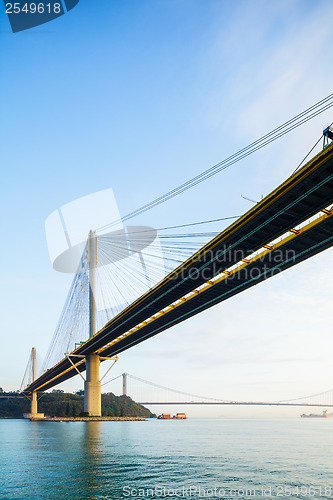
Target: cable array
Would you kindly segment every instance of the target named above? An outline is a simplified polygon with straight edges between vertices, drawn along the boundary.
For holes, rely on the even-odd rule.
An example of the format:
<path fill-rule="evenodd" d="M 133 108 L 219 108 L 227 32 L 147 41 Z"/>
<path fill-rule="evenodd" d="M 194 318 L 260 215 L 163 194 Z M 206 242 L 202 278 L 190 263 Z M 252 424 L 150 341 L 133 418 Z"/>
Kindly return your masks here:
<path fill-rule="evenodd" d="M 143 230 L 130 233 L 130 242 L 126 237 L 126 232 L 116 234 L 112 233 L 97 237 L 97 260 L 98 258 L 96 305 L 99 312 L 97 316 L 100 329 L 108 321 L 148 290 L 154 286 L 179 265 L 201 247 L 214 235 L 218 232 L 167 234 L 159 237 L 154 230 L 147 231 Z M 104 315 L 100 313 L 104 310 Z"/>
<path fill-rule="evenodd" d="M 127 386 L 130 394 L 134 400 L 143 402 L 148 401 L 160 402 L 175 401 L 201 402 L 229 402 L 231 401 L 221 398 L 216 398 L 198 395 L 191 393 L 168 387 L 148 381 L 127 373 Z M 131 381 L 138 382 L 135 384 L 131 384 Z"/>
<path fill-rule="evenodd" d="M 83 252 L 79 266 L 72 283 L 49 348 L 42 367 L 42 372 L 48 369 L 61 360 L 67 352 L 74 350 L 76 343 L 87 340 L 89 332 L 89 283 L 88 256 L 87 245 Z"/>
<path fill-rule="evenodd" d="M 236 163 L 297 128 L 303 124 L 317 116 L 333 106 L 333 93 L 332 93 L 281 125 L 245 147 L 189 180 L 139 208 L 129 213 L 120 220 L 116 220 L 109 224 L 97 229 L 101 231 L 112 227 L 120 222 L 124 222 L 149 210 L 173 198 L 222 171 L 228 168 Z"/>
<path fill-rule="evenodd" d="M 140 296 L 151 288 L 207 242 L 214 235 L 219 232 L 205 232 L 165 234 L 159 238 L 155 229 L 128 232 L 124 231 L 117 231 L 97 237 L 97 259 L 95 296 L 96 312 L 96 331 L 100 330 L 103 326 Z M 89 336 L 89 274 L 88 253 L 86 244 L 79 267 L 75 275 L 42 368 L 42 373 L 65 357 L 65 353 L 72 352 L 79 343 L 87 340 Z M 178 227 L 172 225 L 171 230 Z"/>
<path fill-rule="evenodd" d="M 122 230 L 115 231 L 109 230 L 120 221 L 115 221 L 97 230 L 97 260 L 95 297 L 96 309 L 96 327 L 97 331 L 139 297 L 155 285 L 203 246 L 221 231 L 178 232 L 179 230 L 210 223 L 226 221 L 239 217 L 233 216 L 160 228 L 156 230 L 146 227 L 142 228 L 132 226 Z M 73 351 L 78 343 L 86 341 L 89 335 L 89 277 L 88 250 L 85 246 L 79 267 L 75 275 L 43 366 L 42 371 L 46 370 L 62 359 L 65 353 Z M 120 222 L 124 222 L 153 208 L 178 195 L 218 173 L 293 130 L 333 106 L 333 93 L 244 148 L 172 190 L 126 215 Z"/>
<path fill-rule="evenodd" d="M 20 392 L 33 382 L 34 378 L 34 368 L 33 364 L 34 362 L 33 355 L 34 357 L 33 350 L 32 350 L 30 355 L 29 356 L 28 362 L 24 373 L 19 392 Z M 36 359 L 36 364 L 38 369 L 38 361 L 40 361 Z"/>

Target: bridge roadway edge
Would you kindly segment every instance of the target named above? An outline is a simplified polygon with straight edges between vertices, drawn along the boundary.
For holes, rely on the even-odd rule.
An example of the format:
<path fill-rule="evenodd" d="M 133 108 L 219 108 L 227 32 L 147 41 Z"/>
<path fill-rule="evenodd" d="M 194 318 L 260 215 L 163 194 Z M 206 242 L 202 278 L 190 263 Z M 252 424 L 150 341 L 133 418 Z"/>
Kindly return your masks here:
<path fill-rule="evenodd" d="M 205 246 L 202 251 L 184 263 L 179 269 L 186 273 L 188 265 L 202 267 L 202 257 L 208 252 L 217 252 L 225 245 L 234 251 L 249 248 L 253 249 L 257 246 L 267 244 L 282 233 L 328 205 L 332 202 L 333 185 L 332 177 L 333 165 L 333 144 L 304 166 L 296 175 L 291 177 L 233 224 Z M 175 300 L 186 294 L 189 289 L 199 286 L 201 282 L 194 282 L 188 274 L 185 280 L 174 283 L 168 276 L 164 281 L 164 285 L 167 289 L 162 297 L 157 296 L 163 292 L 161 285 L 153 289 L 111 321 L 99 332 L 77 350 L 75 354 L 86 354 L 93 352 L 104 344 L 115 338 Z M 28 393 L 39 388 L 45 390 L 75 375 L 74 369 L 53 380 L 54 377 L 62 373 L 70 367 L 68 359 L 64 359 L 37 379 L 34 384 L 23 392 Z M 209 271 L 213 269 L 212 262 L 208 262 L 204 267 Z M 225 266 L 227 267 L 234 263 L 231 255 Z M 78 366 L 79 371 L 84 371 L 86 366 Z M 298 201 L 293 205 L 291 201 L 295 196 Z M 266 230 L 269 221 L 271 230 Z M 278 197 L 278 203 L 274 201 L 273 197 Z M 118 353 L 131 345 L 122 349 L 117 350 Z M 171 282 L 173 287 L 168 291 Z M 173 293 L 177 287 L 177 294 Z M 331 244 L 321 249 L 328 248 Z"/>

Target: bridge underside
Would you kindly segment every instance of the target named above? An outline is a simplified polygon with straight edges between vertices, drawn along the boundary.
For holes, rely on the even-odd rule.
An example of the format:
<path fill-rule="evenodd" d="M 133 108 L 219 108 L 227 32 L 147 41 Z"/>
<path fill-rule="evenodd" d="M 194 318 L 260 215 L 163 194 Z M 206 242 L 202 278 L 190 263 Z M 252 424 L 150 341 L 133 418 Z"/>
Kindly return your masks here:
<path fill-rule="evenodd" d="M 23 392 L 27 394 L 37 390 L 44 391 L 72 377 L 86 369 L 84 356 L 94 353 L 104 356 L 115 355 L 180 322 L 261 282 L 266 279 L 307 259 L 332 246 L 333 242 L 333 212 L 325 209 L 333 203 L 333 145 L 330 145 L 295 174 L 234 223 L 221 233 L 149 291 L 113 319 L 100 331 L 72 353 L 72 362 L 76 364 L 76 370 L 66 357 L 42 375 Z M 321 212 L 314 221 L 303 224 L 306 220 Z"/>

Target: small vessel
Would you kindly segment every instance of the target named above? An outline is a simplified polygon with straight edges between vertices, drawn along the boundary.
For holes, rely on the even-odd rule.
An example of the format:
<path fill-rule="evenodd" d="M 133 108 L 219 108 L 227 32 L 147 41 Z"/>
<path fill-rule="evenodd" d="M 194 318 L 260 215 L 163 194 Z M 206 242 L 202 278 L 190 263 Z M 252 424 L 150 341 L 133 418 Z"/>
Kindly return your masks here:
<path fill-rule="evenodd" d="M 305 414 L 299 415 L 303 418 L 329 418 L 331 416 L 328 412 L 327 410 L 324 410 L 321 415 L 319 414 Z"/>
<path fill-rule="evenodd" d="M 187 417 L 185 413 L 177 413 L 174 417 L 173 415 L 173 419 L 178 419 L 182 420 L 187 419 Z"/>
<path fill-rule="evenodd" d="M 156 418 L 164 420 L 175 419 L 182 420 L 187 419 L 187 417 L 185 413 L 178 413 L 172 417 L 171 418 L 171 414 L 163 413 Z"/>

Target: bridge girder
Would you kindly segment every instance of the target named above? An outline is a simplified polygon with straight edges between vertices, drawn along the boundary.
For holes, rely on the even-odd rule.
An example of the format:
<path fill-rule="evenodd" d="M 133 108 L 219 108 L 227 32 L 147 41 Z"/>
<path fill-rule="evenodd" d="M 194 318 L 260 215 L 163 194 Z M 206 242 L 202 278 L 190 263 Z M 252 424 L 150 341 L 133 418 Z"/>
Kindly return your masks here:
<path fill-rule="evenodd" d="M 114 318 L 99 331 L 72 353 L 73 356 L 85 356 L 95 353 L 105 356 L 117 354 L 158 333 L 274 275 L 332 246 L 333 232 L 333 221 L 332 212 L 326 210 L 333 202 L 333 143 L 331 144 L 260 202 L 181 265 L 155 286 Z M 34 390 L 44 391 L 70 378 L 86 369 L 84 358 L 75 361 L 76 370 L 66 357 L 56 365 L 43 374 L 23 392 L 27 394 Z M 237 279 L 227 277 L 202 292 L 198 290 L 221 273 L 221 267 L 216 267 L 217 257 L 223 255 L 225 259 L 223 265 L 226 270 L 239 263 L 239 254 L 246 256 L 265 247 L 267 251 L 260 262 L 243 259 L 245 266 L 239 270 Z M 319 223 L 311 225 L 302 231 L 297 228 L 300 224 L 322 210 L 323 216 Z M 291 235 L 277 249 L 272 242 L 291 230 Z M 278 250 L 283 258 L 278 267 L 274 261 L 274 254 Z M 254 267 L 259 271 L 258 277 L 248 276 Z M 188 300 L 184 300 L 192 291 L 196 296 Z M 289 252 L 295 252 L 292 260 L 289 256 Z M 169 307 L 167 314 L 160 313 Z"/>

